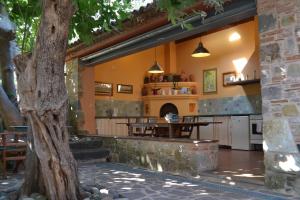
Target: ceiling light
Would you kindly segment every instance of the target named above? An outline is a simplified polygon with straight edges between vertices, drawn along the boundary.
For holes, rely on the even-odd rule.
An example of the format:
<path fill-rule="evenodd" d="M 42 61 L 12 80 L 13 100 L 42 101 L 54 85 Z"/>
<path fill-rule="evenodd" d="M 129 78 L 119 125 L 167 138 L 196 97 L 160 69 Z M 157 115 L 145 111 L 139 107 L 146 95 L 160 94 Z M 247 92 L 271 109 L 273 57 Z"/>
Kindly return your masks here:
<path fill-rule="evenodd" d="M 154 65 L 149 68 L 148 73 L 163 73 L 164 72 L 160 65 L 159 65 L 157 61 L 155 61 Z"/>
<path fill-rule="evenodd" d="M 200 42 L 198 46 L 194 51 L 192 54 L 192 57 L 205 57 L 210 56 L 210 52 L 204 47 L 202 42 Z"/>
<path fill-rule="evenodd" d="M 230 42 L 234 42 L 240 40 L 241 37 L 239 33 L 237 32 L 232 33 L 229 37 L 229 40 Z"/>
<path fill-rule="evenodd" d="M 153 65 L 148 69 L 148 73 L 156 74 L 161 73 L 165 72 L 164 71 L 157 61 L 156 58 L 156 46 L 155 49 L 155 61 L 154 65 Z"/>

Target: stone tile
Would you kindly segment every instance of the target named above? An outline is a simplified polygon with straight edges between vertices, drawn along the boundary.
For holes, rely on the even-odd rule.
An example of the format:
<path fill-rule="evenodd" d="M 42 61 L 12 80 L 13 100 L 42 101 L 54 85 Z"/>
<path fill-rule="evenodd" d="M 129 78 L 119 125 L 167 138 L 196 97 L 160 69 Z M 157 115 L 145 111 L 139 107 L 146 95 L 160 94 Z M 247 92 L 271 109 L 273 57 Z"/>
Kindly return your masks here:
<path fill-rule="evenodd" d="M 224 114 L 248 114 L 261 113 L 262 111 L 262 105 L 261 96 L 259 95 L 254 95 L 250 96 L 242 96 L 230 97 L 215 99 L 198 100 L 199 110 L 199 114 L 203 115 Z"/>
<path fill-rule="evenodd" d="M 266 31 L 274 29 L 277 25 L 277 21 L 276 17 L 272 14 L 263 14 L 259 16 L 259 30 L 261 33 Z"/>
<path fill-rule="evenodd" d="M 109 192 L 117 195 L 116 199 L 145 200 L 191 200 L 195 199 L 200 200 L 254 200 L 258 199 L 262 200 L 273 199 L 282 200 L 295 199 L 294 196 L 283 196 L 271 191 L 265 192 L 263 191 L 268 191 L 263 187 L 252 186 L 249 188 L 241 185 L 233 186 L 213 182 L 207 179 L 197 179 L 179 176 L 176 176 L 165 173 L 159 173 L 137 168 L 134 168 L 119 164 L 108 163 L 84 164 L 80 163 L 79 168 L 80 178 L 81 182 L 99 183 L 101 185 L 105 185 Z M 0 199 L 6 195 L 5 190 L 19 182 L 19 188 L 22 181 L 22 176 L 14 176 L 7 180 L 8 184 L 3 184 L 4 182 L 0 180 Z"/>
<path fill-rule="evenodd" d="M 260 58 L 261 62 L 266 63 L 270 63 L 281 58 L 280 53 L 280 47 L 278 43 L 272 43 L 260 47 Z"/>

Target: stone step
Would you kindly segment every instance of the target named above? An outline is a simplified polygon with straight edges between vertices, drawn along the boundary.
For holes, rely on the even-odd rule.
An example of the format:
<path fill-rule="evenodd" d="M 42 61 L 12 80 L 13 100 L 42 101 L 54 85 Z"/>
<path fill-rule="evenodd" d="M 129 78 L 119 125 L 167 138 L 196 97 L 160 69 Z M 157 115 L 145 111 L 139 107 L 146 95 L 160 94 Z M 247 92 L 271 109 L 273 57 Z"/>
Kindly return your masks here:
<path fill-rule="evenodd" d="M 78 160 L 88 160 L 101 159 L 105 159 L 105 160 L 109 159 L 110 153 L 110 151 L 106 149 L 100 148 L 95 148 L 93 149 L 72 149 L 72 153 L 73 153 L 75 159 Z"/>
<path fill-rule="evenodd" d="M 89 141 L 82 141 L 74 142 L 70 142 L 70 144 L 69 144 L 71 149 L 76 149 L 74 150 L 81 149 L 92 149 L 101 148 L 103 144 L 103 141 L 101 140 L 91 140 Z"/>

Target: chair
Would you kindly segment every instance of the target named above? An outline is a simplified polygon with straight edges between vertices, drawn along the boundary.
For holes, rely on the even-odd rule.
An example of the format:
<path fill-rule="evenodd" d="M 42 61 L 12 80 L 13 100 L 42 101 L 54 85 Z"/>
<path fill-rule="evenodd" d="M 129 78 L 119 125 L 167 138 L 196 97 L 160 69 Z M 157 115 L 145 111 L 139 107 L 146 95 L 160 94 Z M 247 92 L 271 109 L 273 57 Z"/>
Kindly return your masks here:
<path fill-rule="evenodd" d="M 144 135 L 147 135 L 154 136 L 156 132 L 155 133 L 156 128 L 155 130 L 155 125 L 147 125 L 146 127 L 145 125 L 144 131 Z M 148 118 L 147 119 L 147 123 L 156 123 L 157 121 L 158 120 L 154 117 L 150 117 Z M 146 133 L 149 131 L 151 133 Z"/>
<path fill-rule="evenodd" d="M 26 146 L 27 146 L 25 141 L 26 139 L 27 132 L 18 132 L 6 131 L 1 133 L 0 134 L 1 138 L 0 145 L 0 150 L 2 154 L 2 160 L 1 158 L 2 163 L 3 173 L 3 177 L 6 178 L 7 174 L 7 161 L 16 161 L 15 166 L 13 172 L 17 172 L 18 168 L 22 161 L 26 160 Z"/>
<path fill-rule="evenodd" d="M 182 138 L 190 138 L 193 131 L 193 127 L 195 126 L 191 125 L 185 125 L 183 126 L 182 126 L 180 130 L 180 134 L 179 137 Z M 195 117 L 193 116 L 183 116 L 182 122 L 191 123 L 195 122 Z"/>

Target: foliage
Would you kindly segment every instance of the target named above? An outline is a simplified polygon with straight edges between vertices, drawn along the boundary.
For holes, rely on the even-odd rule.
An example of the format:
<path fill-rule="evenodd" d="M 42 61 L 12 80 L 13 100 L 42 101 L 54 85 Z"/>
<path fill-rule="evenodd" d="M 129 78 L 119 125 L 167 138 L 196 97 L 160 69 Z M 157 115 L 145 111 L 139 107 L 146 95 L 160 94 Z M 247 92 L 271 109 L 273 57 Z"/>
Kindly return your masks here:
<path fill-rule="evenodd" d="M 185 1 L 179 0 L 156 0 L 159 9 L 163 11 L 167 11 L 168 15 L 168 20 L 172 22 L 173 24 L 180 23 L 182 27 L 188 28 L 188 29 L 192 28 L 190 24 L 183 23 L 183 19 L 188 15 L 184 12 L 184 9 L 188 8 L 192 5 L 196 3 L 201 3 L 205 6 L 214 8 L 216 13 L 222 12 L 223 10 L 223 6 L 226 1 L 231 1 L 229 0 L 183 0 Z M 200 15 L 203 19 L 207 16 L 206 12 L 202 10 L 198 11 L 194 10 L 194 14 Z"/>
<path fill-rule="evenodd" d="M 72 19 L 70 30 L 69 39 L 75 38 L 85 42 L 91 43 L 93 40 L 93 32 L 98 31 L 104 31 L 119 30 L 122 26 L 122 21 L 130 17 L 131 8 L 133 0 L 74 0 L 77 9 Z M 12 20 L 18 28 L 16 33 L 17 43 L 22 52 L 27 52 L 32 50 L 36 37 L 41 14 L 41 0 L 0 0 L 6 7 Z M 181 22 L 186 15 L 182 10 L 199 1 L 195 0 L 155 0 L 159 9 L 167 11 L 169 20 L 173 23 Z M 202 0 L 203 4 L 215 8 L 216 12 L 222 11 L 223 5 L 225 0 Z M 202 11 L 195 12 L 195 13 L 205 17 L 206 13 Z M 192 28 L 187 24 L 181 24 L 186 28 Z"/>
<path fill-rule="evenodd" d="M 17 28 L 16 33 L 17 38 L 16 36 L 17 43 L 22 52 L 31 50 L 35 41 L 37 31 L 40 17 L 41 13 L 41 1 L 39 0 L 0 0 L 0 3 L 4 4 L 9 14 L 12 21 L 16 24 Z"/>
<path fill-rule="evenodd" d="M 113 29 L 117 29 L 121 28 L 121 22 L 130 16 L 131 4 L 131 0 L 120 0 L 116 1 L 104 0 L 76 0 L 77 11 L 72 19 L 72 23 L 70 31 L 70 39 L 78 37 L 83 41 L 88 42 L 92 42 L 92 37 L 91 33 L 97 30 L 104 31 L 110 31 Z"/>

